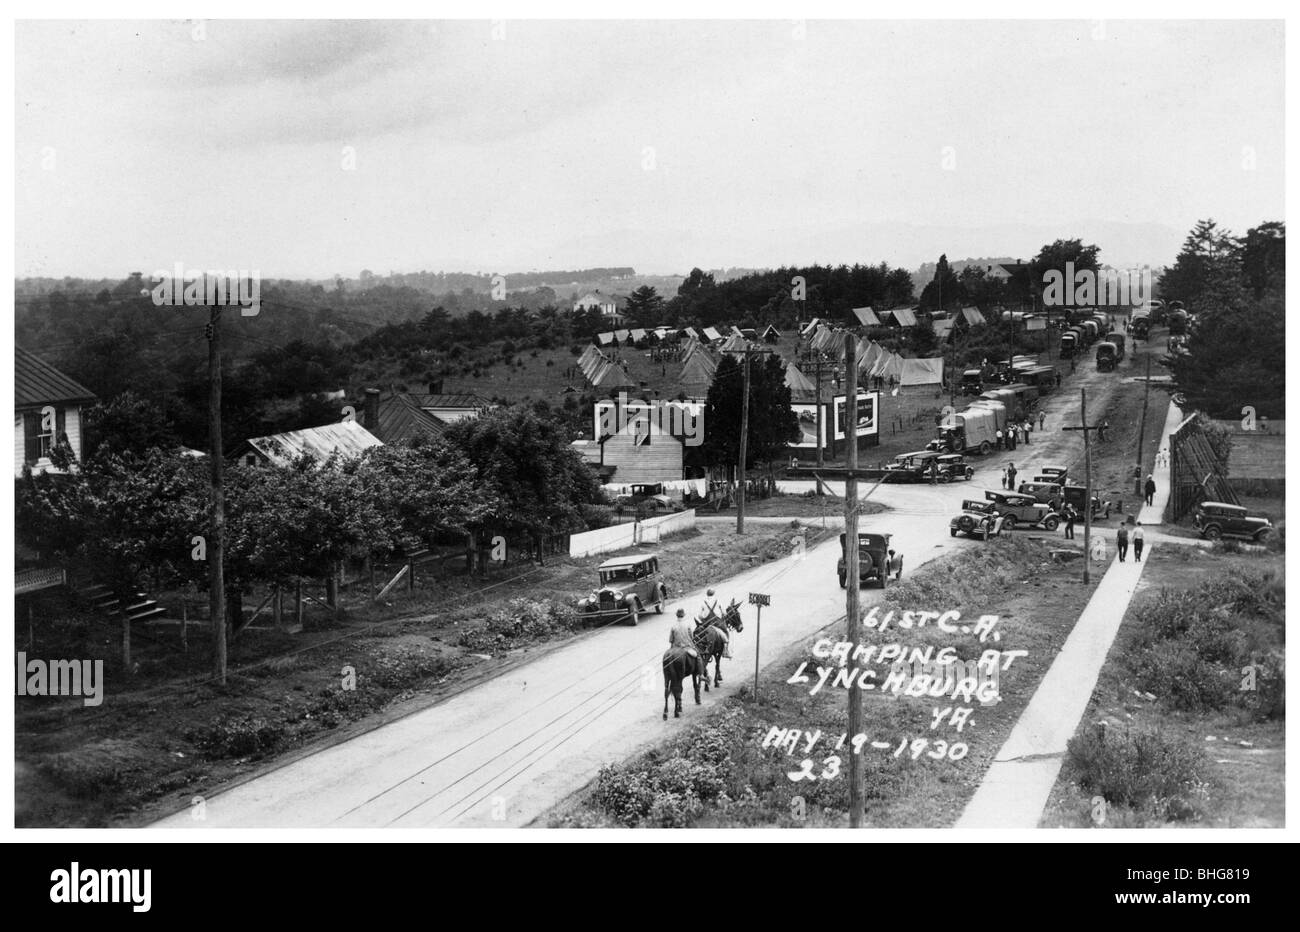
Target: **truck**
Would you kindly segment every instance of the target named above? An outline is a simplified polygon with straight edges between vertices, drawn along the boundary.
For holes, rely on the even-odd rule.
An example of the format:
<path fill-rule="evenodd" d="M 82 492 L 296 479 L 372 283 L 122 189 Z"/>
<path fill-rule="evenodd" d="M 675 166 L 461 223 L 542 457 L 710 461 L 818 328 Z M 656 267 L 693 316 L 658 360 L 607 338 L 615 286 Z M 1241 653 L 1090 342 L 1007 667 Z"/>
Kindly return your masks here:
<path fill-rule="evenodd" d="M 1105 340 L 1113 343 L 1117 346 L 1119 359 L 1121 360 L 1125 357 L 1126 347 L 1126 339 L 1125 334 L 1121 331 L 1113 331 L 1106 334 Z"/>
<path fill-rule="evenodd" d="M 1042 365 L 1022 372 L 1022 378 L 1025 383 L 1036 388 L 1041 396 L 1055 390 L 1057 383 L 1057 371 L 1054 366 Z"/>
<path fill-rule="evenodd" d="M 1060 337 L 1059 352 L 1060 358 L 1065 359 L 1072 358 L 1075 354 L 1078 339 L 1077 334 L 1073 331 L 1068 331 Z"/>
<path fill-rule="evenodd" d="M 1006 427 L 1006 413 L 1001 403 L 992 404 L 976 403 L 947 420 L 940 419 L 937 439 L 930 445 L 932 449 L 956 453 L 973 453 L 988 454 L 997 447 L 997 431 Z"/>
<path fill-rule="evenodd" d="M 1036 403 L 1040 393 L 1037 388 L 1022 382 L 1015 382 L 984 393 L 979 397 L 988 400 L 1000 401 L 1006 409 L 1006 414 L 1009 419 L 1015 421 L 1020 421 L 1026 419 Z"/>
<path fill-rule="evenodd" d="M 979 395 L 983 390 L 983 373 L 981 369 L 976 368 L 974 369 L 968 369 L 963 372 L 961 382 L 961 393 L 963 396 L 968 395 Z"/>
<path fill-rule="evenodd" d="M 1097 321 L 1092 319 L 1088 319 L 1083 321 L 1081 325 L 1084 333 L 1084 341 L 1085 345 L 1090 345 L 1095 342 L 1102 331 Z"/>
<path fill-rule="evenodd" d="M 1168 317 L 1168 327 L 1170 335 L 1181 335 L 1186 334 L 1188 318 L 1187 312 L 1183 308 L 1179 307 L 1170 311 Z"/>
<path fill-rule="evenodd" d="M 1095 357 L 1098 371 L 1113 371 L 1122 357 L 1120 349 L 1113 342 L 1104 341 L 1096 345 Z"/>
<path fill-rule="evenodd" d="M 1147 308 L 1140 308 L 1134 312 L 1130 319 L 1129 330 L 1134 339 L 1145 339 L 1149 338 L 1151 323 L 1151 311 Z"/>

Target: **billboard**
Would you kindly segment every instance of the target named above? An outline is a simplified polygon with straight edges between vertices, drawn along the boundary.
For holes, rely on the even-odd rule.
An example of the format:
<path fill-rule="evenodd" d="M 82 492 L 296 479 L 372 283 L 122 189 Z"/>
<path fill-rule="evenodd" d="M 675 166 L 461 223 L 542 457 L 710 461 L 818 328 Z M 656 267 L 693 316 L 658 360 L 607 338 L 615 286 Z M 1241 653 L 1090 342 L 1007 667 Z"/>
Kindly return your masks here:
<path fill-rule="evenodd" d="M 818 449 L 817 412 L 818 405 L 814 402 L 805 404 L 792 404 L 791 408 L 795 412 L 798 419 L 802 438 L 797 442 L 788 445 L 792 448 L 805 449 Z M 826 447 L 827 418 L 823 418 L 821 429 L 821 446 Z"/>
<path fill-rule="evenodd" d="M 856 430 L 856 437 L 876 435 L 878 431 L 881 392 L 873 392 L 859 391 L 857 398 L 857 406 L 858 422 Z M 835 439 L 846 439 L 847 395 L 837 395 L 833 401 Z"/>

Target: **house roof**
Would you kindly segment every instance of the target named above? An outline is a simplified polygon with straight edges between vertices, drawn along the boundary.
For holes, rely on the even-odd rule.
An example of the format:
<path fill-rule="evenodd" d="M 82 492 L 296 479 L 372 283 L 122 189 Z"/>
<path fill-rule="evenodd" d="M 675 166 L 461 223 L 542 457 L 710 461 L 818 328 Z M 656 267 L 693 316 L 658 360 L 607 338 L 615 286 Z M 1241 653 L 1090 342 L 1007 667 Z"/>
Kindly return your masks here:
<path fill-rule="evenodd" d="M 410 397 L 422 408 L 451 408 L 476 409 L 491 407 L 491 402 L 484 398 L 475 394 L 467 393 L 447 393 L 433 394 L 411 393 Z"/>
<path fill-rule="evenodd" d="M 973 307 L 962 307 L 961 313 L 968 324 L 973 326 L 987 323 L 979 308 Z"/>
<path fill-rule="evenodd" d="M 410 394 L 400 393 L 380 401 L 378 407 L 378 424 L 371 432 L 382 442 L 388 444 L 423 437 L 439 437 L 445 432 L 445 424 L 420 406 Z"/>
<path fill-rule="evenodd" d="M 354 419 L 301 430 L 248 439 L 247 443 L 275 465 L 286 466 L 305 454 L 318 464 L 323 462 L 332 454 L 336 452 L 345 457 L 359 456 L 366 449 L 382 445 L 381 441 Z"/>
<path fill-rule="evenodd" d="M 15 407 L 39 406 L 49 403 L 96 400 L 94 393 L 61 371 L 20 347 L 15 346 Z"/>

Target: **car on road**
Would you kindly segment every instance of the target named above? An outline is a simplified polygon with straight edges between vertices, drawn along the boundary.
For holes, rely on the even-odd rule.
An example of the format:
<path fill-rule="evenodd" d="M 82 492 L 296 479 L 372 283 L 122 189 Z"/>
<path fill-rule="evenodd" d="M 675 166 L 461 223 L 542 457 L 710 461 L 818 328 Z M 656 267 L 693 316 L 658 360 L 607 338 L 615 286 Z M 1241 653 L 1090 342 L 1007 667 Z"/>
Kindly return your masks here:
<path fill-rule="evenodd" d="M 1038 472 L 1039 474 L 1034 481 L 1038 481 L 1055 482 L 1062 485 L 1067 484 L 1067 469 L 1062 467 L 1039 467 Z"/>
<path fill-rule="evenodd" d="M 950 520 L 950 536 L 955 537 L 960 533 L 969 537 L 988 538 L 995 518 L 995 506 L 992 502 L 976 500 L 963 500 L 961 513 Z"/>
<path fill-rule="evenodd" d="M 1016 491 L 1021 494 L 1031 496 L 1038 502 L 1045 504 L 1055 502 L 1059 506 L 1062 502 L 1062 484 L 1037 479 L 1031 482 L 1021 482 Z"/>
<path fill-rule="evenodd" d="M 646 606 L 653 606 L 656 613 L 662 613 L 667 599 L 667 589 L 660 572 L 657 553 L 620 556 L 604 561 L 597 569 L 600 586 L 578 602 L 578 610 L 585 622 L 610 624 L 625 621 L 635 626 Z"/>
<path fill-rule="evenodd" d="M 894 461 L 883 466 L 884 482 L 922 482 L 928 480 L 932 462 L 941 456 L 937 451 L 924 450 L 902 454 L 895 457 Z"/>
<path fill-rule="evenodd" d="M 1273 534 L 1274 528 L 1270 520 L 1262 516 L 1250 515 L 1245 507 L 1220 502 L 1206 501 L 1197 504 L 1193 511 L 1193 524 L 1204 539 L 1215 540 L 1224 537 L 1246 538 L 1262 543 Z"/>
<path fill-rule="evenodd" d="M 937 457 L 938 482 L 945 483 L 960 479 L 968 481 L 973 479 L 974 468 L 966 462 L 963 454 L 944 454 Z"/>
<path fill-rule="evenodd" d="M 892 550 L 890 544 L 892 535 L 888 534 L 859 532 L 858 539 L 859 586 L 874 580 L 880 588 L 885 588 L 891 574 L 896 581 L 901 579 L 903 567 L 903 556 Z M 840 534 L 841 555 L 837 564 L 837 571 L 840 587 L 847 588 L 846 550 L 847 534 Z"/>
<path fill-rule="evenodd" d="M 1059 514 L 1044 504 L 1036 500 L 1034 496 L 1007 491 L 987 490 L 984 498 L 993 504 L 996 511 L 1004 516 L 1004 527 L 1008 530 L 1013 530 L 1019 527 L 1040 528 L 1049 531 L 1055 531 L 1061 520 Z"/>
<path fill-rule="evenodd" d="M 1086 493 L 1086 486 L 1066 484 L 1063 488 L 1064 503 L 1072 504 L 1081 517 L 1084 513 L 1084 505 Z M 1100 517 L 1109 518 L 1111 513 L 1111 503 L 1101 501 L 1097 495 L 1091 497 L 1092 518 Z"/>

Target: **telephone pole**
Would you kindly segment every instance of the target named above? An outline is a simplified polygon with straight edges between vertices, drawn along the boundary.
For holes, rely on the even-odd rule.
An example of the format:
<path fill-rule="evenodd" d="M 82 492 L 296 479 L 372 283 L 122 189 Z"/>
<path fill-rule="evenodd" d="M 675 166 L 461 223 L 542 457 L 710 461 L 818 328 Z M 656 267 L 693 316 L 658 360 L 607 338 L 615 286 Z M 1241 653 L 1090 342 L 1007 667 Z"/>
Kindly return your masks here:
<path fill-rule="evenodd" d="M 750 355 L 747 349 L 744 355 L 743 366 L 743 400 L 741 430 L 739 449 L 739 480 L 737 496 L 737 534 L 744 534 L 745 489 L 749 412 L 750 380 Z"/>
<path fill-rule="evenodd" d="M 823 439 L 825 435 L 822 388 L 822 362 L 819 357 L 816 363 L 816 384 L 817 406 L 816 419 L 817 441 L 817 452 L 816 461 L 819 468 L 824 466 L 824 446 Z"/>
<path fill-rule="evenodd" d="M 743 400 L 738 469 L 739 479 L 737 498 L 737 534 L 744 534 L 745 487 L 748 439 L 751 355 L 770 355 L 773 351 L 748 347 L 743 351 Z"/>
<path fill-rule="evenodd" d="M 1088 425 L 1086 415 L 1086 389 L 1081 389 L 1081 424 L 1077 426 L 1066 426 L 1061 430 L 1069 431 L 1082 430 L 1084 437 L 1085 453 L 1084 550 L 1083 583 L 1087 584 L 1090 580 L 1089 561 L 1091 557 L 1090 537 L 1091 533 L 1092 500 L 1090 431 L 1101 429 L 1097 425 Z"/>
<path fill-rule="evenodd" d="M 1147 417 L 1150 386 L 1150 377 L 1151 357 L 1149 352 L 1146 356 L 1146 374 L 1143 405 L 1139 428 L 1136 456 L 1135 471 L 1135 492 L 1139 497 L 1139 501 L 1145 501 L 1141 471 L 1143 467 L 1143 448 L 1145 428 Z"/>
<path fill-rule="evenodd" d="M 214 674 L 222 685 L 226 684 L 227 652 L 224 582 L 223 547 L 225 526 L 223 472 L 223 453 L 221 417 L 222 375 L 220 352 L 220 329 L 222 306 L 214 303 L 210 309 L 210 319 L 207 327 L 209 344 L 209 421 L 211 473 L 211 510 L 210 539 L 207 543 L 206 553 L 209 564 L 209 610 L 213 633 L 214 657 Z"/>
<path fill-rule="evenodd" d="M 852 332 L 845 335 L 846 394 L 846 435 L 848 472 L 846 478 L 845 503 L 845 530 L 846 604 L 847 640 L 856 645 L 861 637 L 861 619 L 859 609 L 859 594 L 860 580 L 858 534 L 858 497 L 857 390 L 856 337 Z M 857 753 L 849 753 L 849 804 L 850 828 L 861 827 L 863 812 L 863 779 L 862 756 Z M 848 728 L 851 739 L 863 731 L 862 695 L 860 686 L 855 679 L 848 690 Z M 887 574 L 887 566 L 881 570 Z"/>

